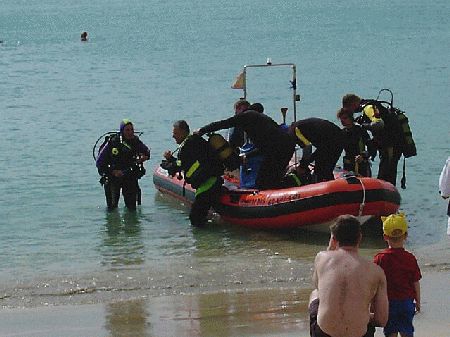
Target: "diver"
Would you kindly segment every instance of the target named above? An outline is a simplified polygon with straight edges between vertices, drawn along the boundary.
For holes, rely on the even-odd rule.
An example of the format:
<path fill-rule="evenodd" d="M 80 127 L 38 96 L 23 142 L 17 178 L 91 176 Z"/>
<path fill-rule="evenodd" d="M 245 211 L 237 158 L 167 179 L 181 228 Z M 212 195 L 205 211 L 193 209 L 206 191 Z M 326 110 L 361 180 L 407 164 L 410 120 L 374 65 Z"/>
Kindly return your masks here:
<path fill-rule="evenodd" d="M 281 183 L 286 171 L 286 168 L 295 150 L 295 143 L 288 134 L 284 132 L 274 120 L 268 116 L 258 111 L 252 110 L 247 110 L 236 112 L 235 116 L 209 124 L 195 132 L 201 135 L 223 129 L 234 127 L 239 127 L 245 132 L 252 143 L 259 151 L 263 158 L 256 179 L 256 188 L 263 190 L 277 188 L 281 187 Z"/>
<path fill-rule="evenodd" d="M 140 189 L 138 181 L 145 173 L 145 169 L 142 163 L 150 158 L 150 149 L 135 135 L 133 123 L 129 119 L 124 119 L 120 124 L 119 133 L 112 135 L 101 149 L 97 159 L 96 164 L 99 174 L 103 177 L 100 181 L 104 187 L 105 194 L 108 210 L 112 210 L 118 207 L 121 191 L 123 196 L 126 207 L 130 210 L 136 210 L 136 203 L 140 204 Z"/>
<path fill-rule="evenodd" d="M 390 182 L 395 186 L 397 179 L 397 168 L 400 158 L 403 154 L 405 158 L 416 155 L 416 150 L 415 146 L 406 116 L 402 113 L 397 115 L 393 110 L 391 101 L 391 107 L 387 108 L 382 105 L 380 101 L 374 100 L 364 100 L 354 94 L 346 94 L 342 100 L 342 108 L 352 113 L 362 113 L 356 119 L 362 126 L 371 132 L 375 145 L 378 150 L 380 159 L 377 178 Z M 405 173 L 403 171 L 402 188 L 404 188 Z"/>
<path fill-rule="evenodd" d="M 237 127 L 233 127 L 229 129 L 228 136 L 228 142 L 229 142 L 231 146 L 235 148 L 237 152 L 239 152 L 239 148 L 243 146 L 245 142 L 246 139 L 244 131 L 241 128 Z M 249 109 L 250 103 L 243 99 L 239 99 L 241 100 L 236 101 L 234 105 L 234 113 L 236 114 L 240 113 Z"/>
<path fill-rule="evenodd" d="M 343 127 L 342 131 L 344 135 L 344 149 L 343 166 L 344 170 L 358 174 L 365 177 L 372 177 L 370 158 L 375 158 L 377 152 L 372 140 L 367 130 L 356 124 L 352 113 L 342 108 L 337 111 L 337 117 L 340 121 Z"/>
<path fill-rule="evenodd" d="M 222 176 L 223 172 L 223 166 L 214 153 L 213 150 L 207 141 L 197 134 L 190 135 L 190 128 L 186 121 L 180 120 L 173 123 L 173 137 L 178 146 L 177 150 L 164 152 L 164 160 L 161 167 L 167 170 L 169 174 L 173 176 L 183 170 L 185 182 L 190 184 L 195 190 L 195 198 L 190 211 L 189 218 L 192 226 L 201 227 L 205 225 L 207 221 L 207 217 L 210 207 L 214 208 L 218 202 L 223 181 Z M 172 155 L 178 151 L 176 158 Z"/>
<path fill-rule="evenodd" d="M 298 174 L 303 175 L 308 169 L 310 163 L 315 162 L 314 171 L 315 181 L 320 182 L 334 180 L 334 176 L 333 172 L 343 150 L 344 138 L 340 128 L 330 121 L 318 118 L 309 118 L 293 122 L 289 128 L 288 133 L 303 150 L 303 155 L 299 163 Z M 312 145 L 317 149 L 312 153 Z"/>

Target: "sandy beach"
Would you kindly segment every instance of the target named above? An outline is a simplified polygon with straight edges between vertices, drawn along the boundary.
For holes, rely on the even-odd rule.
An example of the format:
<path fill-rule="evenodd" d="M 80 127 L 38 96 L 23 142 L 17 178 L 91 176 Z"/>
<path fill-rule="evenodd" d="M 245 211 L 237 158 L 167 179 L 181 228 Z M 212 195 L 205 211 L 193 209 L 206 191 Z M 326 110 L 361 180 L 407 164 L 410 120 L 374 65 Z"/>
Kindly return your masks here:
<path fill-rule="evenodd" d="M 7 336 L 130 336 L 155 336 L 159 337 L 224 336 L 309 336 L 307 305 L 310 289 L 277 289 L 239 290 L 201 294 L 188 294 L 180 296 L 168 296 L 136 299 L 102 304 L 71 305 L 51 306 L 21 309 L 1 309 L 0 314 L 0 336 Z M 449 287 L 450 271 L 447 267 L 429 265 L 423 267 L 422 296 L 422 312 L 417 315 L 414 321 L 416 332 L 415 337 L 450 337 L 450 324 L 448 318 L 450 314 L 450 294 Z M 379 337 L 383 336 L 382 330 L 378 328 L 375 336 Z"/>

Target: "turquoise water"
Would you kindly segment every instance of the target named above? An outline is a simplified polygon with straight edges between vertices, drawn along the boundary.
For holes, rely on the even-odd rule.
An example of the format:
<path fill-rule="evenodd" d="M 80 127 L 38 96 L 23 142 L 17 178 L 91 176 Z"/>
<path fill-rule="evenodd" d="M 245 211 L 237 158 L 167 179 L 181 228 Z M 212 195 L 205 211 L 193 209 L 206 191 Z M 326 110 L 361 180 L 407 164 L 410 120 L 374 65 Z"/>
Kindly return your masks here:
<path fill-rule="evenodd" d="M 283 279 L 290 285 L 308 278 L 313 257 L 327 242 L 327 237 L 303 232 L 276 233 L 245 230 L 215 221 L 205 229 L 191 229 L 185 207 L 158 194 L 152 184 L 151 171 L 159 162 L 164 150 L 174 148 L 171 127 L 173 120 L 184 118 L 195 128 L 230 115 L 234 101 L 243 94 L 229 88 L 244 64 L 262 64 L 270 56 L 274 63 L 292 62 L 297 65 L 298 91 L 302 97 L 297 113 L 299 117 L 317 116 L 333 120 L 344 93 L 354 92 L 366 98 L 375 97 L 381 88 L 392 88 L 397 105 L 408 113 L 419 153 L 418 157 L 407 160 L 407 189 L 402 191 L 402 210 L 409 214 L 410 228 L 409 248 L 418 249 L 445 241 L 446 205 L 437 194 L 438 176 L 450 149 L 449 106 L 450 71 L 447 58 L 450 53 L 449 2 L 445 0 L 431 2 L 417 1 L 285 1 L 281 4 L 269 0 L 227 1 L 86 1 L 22 1 L 2 0 L 0 15 L 0 105 L 2 144 L 0 163 L 0 257 L 0 277 L 9 306 L 40 304 L 37 293 L 64 295 L 75 289 L 131 289 L 159 294 L 197 289 L 218 290 L 230 285 L 254 286 Z M 148 174 L 141 180 L 144 202 L 135 215 L 121 208 L 115 213 L 107 214 L 92 155 L 92 146 L 102 133 L 116 129 L 121 119 L 126 117 L 134 121 L 136 129 L 144 132 L 141 138 L 152 149 L 152 158 L 147 164 Z M 289 102 L 289 73 L 249 73 L 249 99 L 262 102 L 270 114 Z M 379 239 L 371 239 L 366 242 L 367 255 L 384 245 Z M 97 291 L 82 301 L 106 301 Z M 80 32 L 89 31 L 89 43 L 80 43 Z M 68 301 L 55 296 L 52 301 Z"/>

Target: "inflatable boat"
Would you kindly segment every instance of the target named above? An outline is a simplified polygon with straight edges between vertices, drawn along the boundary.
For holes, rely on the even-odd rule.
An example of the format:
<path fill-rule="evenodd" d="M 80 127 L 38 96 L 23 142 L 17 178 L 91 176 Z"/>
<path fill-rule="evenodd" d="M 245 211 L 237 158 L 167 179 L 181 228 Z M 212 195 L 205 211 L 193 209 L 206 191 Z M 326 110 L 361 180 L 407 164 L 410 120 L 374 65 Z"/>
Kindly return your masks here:
<path fill-rule="evenodd" d="M 400 195 L 398 191 L 392 184 L 378 179 L 355 176 L 338 170 L 335 174 L 336 180 L 295 187 L 269 190 L 259 190 L 243 187 L 248 186 L 241 180 L 225 176 L 219 203 L 215 210 L 225 222 L 246 227 L 264 229 L 282 229 L 305 228 L 309 230 L 328 230 L 328 224 L 340 215 L 349 214 L 360 217 L 362 222 L 371 217 L 386 216 L 396 212 L 400 205 Z M 162 167 L 157 167 L 154 172 L 153 179 L 156 188 L 162 193 L 177 198 L 188 204 L 192 203 L 194 199 L 194 191 L 189 184 L 185 184 L 181 176 L 172 177 Z M 247 99 L 247 70 L 252 69 L 269 69 L 289 67 L 292 71 L 292 77 L 290 81 L 292 92 L 292 120 L 288 122 L 297 121 L 297 110 L 296 105 L 300 98 L 296 91 L 296 66 L 292 63 L 273 64 L 269 58 L 266 64 L 246 65 L 238 76 L 231 88 L 243 90 L 243 99 Z M 286 115 L 288 108 L 283 106 L 280 110 L 283 119 L 280 128 L 287 125 Z M 292 161 L 297 162 L 296 153 Z M 254 184 L 254 180 L 249 186 Z"/>
<path fill-rule="evenodd" d="M 312 230 L 326 230 L 329 223 L 341 214 L 351 214 L 366 219 L 373 216 L 386 216 L 396 212 L 400 205 L 400 194 L 392 184 L 375 178 L 360 177 L 338 173 L 336 180 L 297 187 L 269 190 L 241 189 L 233 178 L 225 176 L 219 203 L 215 210 L 225 222 L 236 225 L 258 229 L 283 229 L 304 228 Z M 156 188 L 162 193 L 178 199 L 189 205 L 194 201 L 194 190 L 179 177 L 173 177 L 160 167 L 156 167 L 152 178 Z"/>

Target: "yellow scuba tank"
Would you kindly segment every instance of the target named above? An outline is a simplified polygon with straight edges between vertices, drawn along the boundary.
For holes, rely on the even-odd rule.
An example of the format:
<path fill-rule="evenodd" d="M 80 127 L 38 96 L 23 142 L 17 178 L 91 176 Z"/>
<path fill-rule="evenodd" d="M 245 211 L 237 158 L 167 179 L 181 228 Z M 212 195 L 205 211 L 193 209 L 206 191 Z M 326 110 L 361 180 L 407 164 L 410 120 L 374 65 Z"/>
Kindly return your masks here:
<path fill-rule="evenodd" d="M 392 130 L 397 135 L 396 139 L 398 140 L 397 144 L 398 148 L 405 158 L 408 158 L 417 155 L 416 145 L 413 139 L 411 130 L 408 118 L 404 112 L 397 108 L 393 107 L 392 102 L 379 101 L 375 100 L 367 100 L 368 104 L 363 109 L 363 114 L 373 123 L 383 120 L 384 124 L 383 128 Z M 379 109 L 384 109 L 384 114 L 380 114 Z M 387 103 L 388 107 L 383 106 L 382 103 Z"/>
<path fill-rule="evenodd" d="M 240 165 L 240 161 L 239 157 L 237 153 L 225 139 L 222 135 L 214 133 L 209 136 L 208 142 L 213 152 L 218 159 L 227 169 L 231 171 L 237 169 Z"/>
<path fill-rule="evenodd" d="M 374 123 L 381 121 L 381 118 L 379 118 L 379 114 L 378 110 L 375 105 L 369 104 L 363 108 L 363 113 L 369 118 L 371 122 L 376 122 Z"/>

